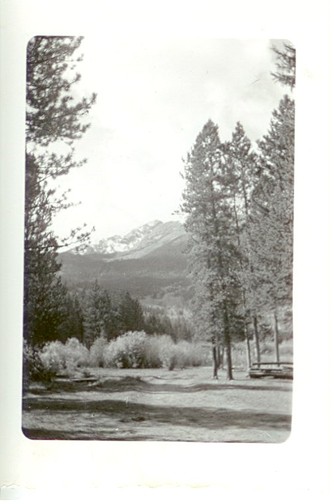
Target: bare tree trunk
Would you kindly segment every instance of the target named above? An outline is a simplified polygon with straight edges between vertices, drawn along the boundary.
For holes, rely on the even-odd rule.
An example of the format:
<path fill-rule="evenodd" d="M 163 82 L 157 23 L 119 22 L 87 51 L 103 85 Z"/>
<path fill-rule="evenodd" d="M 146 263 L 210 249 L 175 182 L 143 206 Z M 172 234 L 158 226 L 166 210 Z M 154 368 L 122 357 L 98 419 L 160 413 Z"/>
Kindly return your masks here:
<path fill-rule="evenodd" d="M 220 347 L 220 368 L 223 369 L 224 369 L 224 359 L 225 349 L 223 343 Z"/>
<path fill-rule="evenodd" d="M 232 366 L 231 342 L 230 336 L 229 319 L 228 309 L 226 304 L 226 300 L 225 299 L 224 306 L 224 345 L 226 349 L 226 357 L 227 373 L 227 377 L 228 381 L 233 379 Z"/>
<path fill-rule="evenodd" d="M 245 316 L 244 325 L 244 333 L 246 345 L 247 359 L 247 363 L 249 369 L 251 365 L 251 353 L 250 340 L 247 325 L 246 319 L 247 307 L 245 289 L 243 289 L 243 295 L 242 293 L 244 312 L 244 318 Z"/>
<path fill-rule="evenodd" d="M 244 332 L 246 344 L 247 356 L 247 363 L 249 369 L 251 365 L 251 353 L 249 337 L 246 321 L 244 323 Z M 240 232 L 238 213 L 236 207 L 236 199 L 234 194 L 234 212 L 236 224 L 238 245 L 241 249 Z M 244 287 L 242 290 L 242 296 L 245 318 L 246 316 L 247 308 L 246 293 Z M 248 209 L 247 196 L 244 184 L 242 184 L 244 203 L 245 204 L 246 216 L 248 216 Z M 245 268 L 242 260 L 240 259 L 241 270 L 244 272 Z"/>
<path fill-rule="evenodd" d="M 261 362 L 261 357 L 259 341 L 258 324 L 257 317 L 255 314 L 253 317 L 254 334 L 256 351 L 256 360 L 257 362 Z"/>
<path fill-rule="evenodd" d="M 274 338 L 275 348 L 276 360 L 279 364 L 280 361 L 279 348 L 279 339 L 278 322 L 277 311 L 275 308 L 274 313 Z"/>
<path fill-rule="evenodd" d="M 218 343 L 216 338 L 213 338 L 212 341 L 212 346 L 213 366 L 213 377 L 214 379 L 218 379 L 218 371 L 220 363 L 219 354 L 219 343 Z"/>
<path fill-rule="evenodd" d="M 246 344 L 247 358 L 247 367 L 250 368 L 251 366 L 251 353 L 250 340 L 247 325 L 246 321 L 244 324 L 244 332 Z"/>

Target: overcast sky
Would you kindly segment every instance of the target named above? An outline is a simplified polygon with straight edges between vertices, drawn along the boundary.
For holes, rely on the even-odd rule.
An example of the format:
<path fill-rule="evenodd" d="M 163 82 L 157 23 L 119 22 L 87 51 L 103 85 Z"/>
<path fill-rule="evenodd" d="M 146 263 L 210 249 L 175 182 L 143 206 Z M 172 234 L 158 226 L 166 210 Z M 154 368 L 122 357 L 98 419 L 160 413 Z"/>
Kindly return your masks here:
<path fill-rule="evenodd" d="M 272 80 L 270 73 L 275 69 L 275 59 L 270 47 L 280 41 L 258 40 L 191 39 L 119 39 L 86 37 L 80 48 L 85 60 L 77 67 L 83 78 L 76 90 L 81 94 L 97 93 L 97 102 L 90 114 L 91 127 L 82 139 L 76 143 L 77 158 L 87 157 L 87 164 L 61 179 L 61 188 L 71 188 L 71 201 L 81 201 L 81 205 L 61 213 L 55 221 L 55 231 L 64 236 L 70 228 L 85 223 L 96 228 L 93 240 L 127 232 L 152 220 L 159 219 L 164 221 L 177 218 L 172 214 L 180 205 L 183 183 L 180 173 L 183 168 L 182 159 L 192 147 L 199 132 L 210 117 L 218 125 L 221 141 L 229 140 L 238 120 L 252 141 L 259 139 L 268 130 L 271 114 L 286 90 Z"/>

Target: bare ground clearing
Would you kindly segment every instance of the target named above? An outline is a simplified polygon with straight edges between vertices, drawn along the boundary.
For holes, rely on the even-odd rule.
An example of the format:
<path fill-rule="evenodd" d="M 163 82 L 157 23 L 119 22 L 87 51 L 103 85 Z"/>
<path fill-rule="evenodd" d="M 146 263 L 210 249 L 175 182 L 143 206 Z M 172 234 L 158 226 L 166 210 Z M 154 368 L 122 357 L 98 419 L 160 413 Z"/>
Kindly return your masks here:
<path fill-rule="evenodd" d="M 124 440 L 226 442 L 281 442 L 286 440 L 290 433 L 291 415 L 292 381 L 277 379 L 249 379 L 244 371 L 234 371 L 234 381 L 225 380 L 225 372 L 221 371 L 219 380 L 212 380 L 212 370 L 208 367 L 169 371 L 164 369 L 95 369 L 90 371 L 99 379 L 95 382 L 77 382 L 59 381 L 48 388 L 35 384 L 23 398 L 23 432 L 31 439 L 82 440 Z"/>

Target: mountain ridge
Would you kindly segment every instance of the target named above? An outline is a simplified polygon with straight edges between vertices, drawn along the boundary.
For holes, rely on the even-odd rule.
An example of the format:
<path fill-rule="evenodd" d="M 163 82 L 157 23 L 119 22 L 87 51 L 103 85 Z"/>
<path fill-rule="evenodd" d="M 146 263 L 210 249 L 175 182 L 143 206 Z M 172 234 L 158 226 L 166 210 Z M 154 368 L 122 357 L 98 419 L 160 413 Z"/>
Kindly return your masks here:
<path fill-rule="evenodd" d="M 84 251 L 79 253 L 82 255 L 99 254 L 108 255 L 113 255 L 114 259 L 118 258 L 137 258 L 145 255 L 151 251 L 165 244 L 178 239 L 186 235 L 183 225 L 178 221 L 173 221 L 163 222 L 158 220 L 154 220 L 137 228 L 135 228 L 125 235 L 113 235 L 107 238 L 104 238 L 86 247 Z M 71 253 L 78 253 L 74 248 Z"/>
<path fill-rule="evenodd" d="M 164 304 L 168 297 L 168 304 L 183 305 L 189 296 L 189 280 L 187 276 L 187 262 L 186 249 L 188 237 L 183 225 L 178 221 L 153 221 L 131 231 L 124 236 L 115 235 L 90 246 L 85 253 L 78 254 L 73 251 L 68 251 L 59 255 L 62 263 L 61 274 L 66 283 L 76 286 L 84 286 L 96 280 L 105 288 L 120 291 L 127 291 L 141 300 L 153 299 L 156 304 Z"/>

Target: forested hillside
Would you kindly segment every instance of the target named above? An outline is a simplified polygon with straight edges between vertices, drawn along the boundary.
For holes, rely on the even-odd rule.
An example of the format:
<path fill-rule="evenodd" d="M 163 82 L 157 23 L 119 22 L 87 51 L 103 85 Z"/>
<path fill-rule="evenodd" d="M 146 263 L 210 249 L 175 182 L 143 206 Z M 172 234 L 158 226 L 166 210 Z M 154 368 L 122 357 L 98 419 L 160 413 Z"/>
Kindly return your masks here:
<path fill-rule="evenodd" d="M 170 304 L 169 298 L 172 294 L 175 298 L 174 304 L 183 306 L 189 299 L 189 280 L 187 276 L 187 258 L 186 254 L 187 238 L 185 231 L 181 223 L 177 222 L 164 223 L 160 222 L 153 227 L 147 225 L 143 234 L 143 228 L 133 230 L 130 235 L 137 238 L 132 245 L 128 242 L 127 237 L 117 237 L 122 251 L 110 252 L 110 244 L 117 249 L 116 237 L 100 241 L 80 254 L 71 251 L 60 254 L 59 258 L 62 264 L 61 273 L 63 280 L 70 286 L 86 286 L 98 279 L 101 286 L 116 292 L 129 291 L 141 300 L 150 299 L 153 304 Z M 126 241 L 128 250 L 124 250 Z M 140 233 L 141 239 L 137 240 Z"/>

